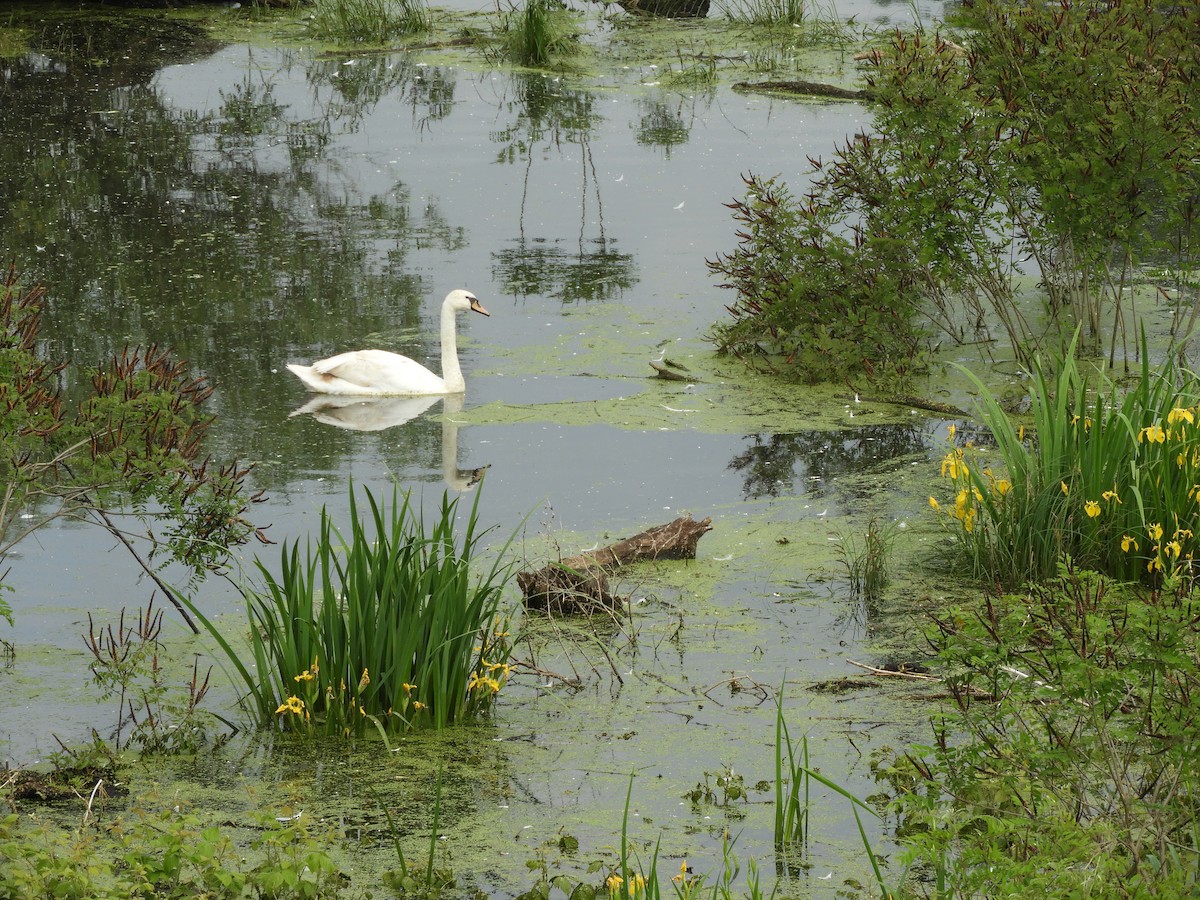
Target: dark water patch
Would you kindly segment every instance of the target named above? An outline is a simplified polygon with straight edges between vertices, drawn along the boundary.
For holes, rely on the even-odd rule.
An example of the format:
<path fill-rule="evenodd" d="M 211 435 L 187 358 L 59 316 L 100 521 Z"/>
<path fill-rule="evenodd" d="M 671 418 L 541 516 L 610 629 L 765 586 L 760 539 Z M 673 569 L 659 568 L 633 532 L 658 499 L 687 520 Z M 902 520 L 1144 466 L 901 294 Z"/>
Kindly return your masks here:
<path fill-rule="evenodd" d="M 36 72 L 43 77 L 56 76 L 75 82 L 84 77 L 94 79 L 99 75 L 115 84 L 145 83 L 161 66 L 186 62 L 210 54 L 219 46 L 204 27 L 161 12 L 135 11 L 129 7 L 161 6 L 164 4 L 130 3 L 114 5 L 45 3 L 35 7 L 8 5 L 7 24 L 24 32 L 30 50 L 49 64 L 38 68 L 36 57 L 16 63 L 17 70 L 25 69 L 26 75 Z"/>
<path fill-rule="evenodd" d="M 826 496 L 835 480 L 843 474 L 867 472 L 885 462 L 909 458 L 916 454 L 924 455 L 928 448 L 928 436 L 924 425 L 869 425 L 845 430 L 774 434 L 756 434 L 747 437 L 748 447 L 729 462 L 729 467 L 743 476 L 743 495 L 749 498 L 809 492 L 815 497 Z M 797 490 L 800 479 L 806 483 Z"/>

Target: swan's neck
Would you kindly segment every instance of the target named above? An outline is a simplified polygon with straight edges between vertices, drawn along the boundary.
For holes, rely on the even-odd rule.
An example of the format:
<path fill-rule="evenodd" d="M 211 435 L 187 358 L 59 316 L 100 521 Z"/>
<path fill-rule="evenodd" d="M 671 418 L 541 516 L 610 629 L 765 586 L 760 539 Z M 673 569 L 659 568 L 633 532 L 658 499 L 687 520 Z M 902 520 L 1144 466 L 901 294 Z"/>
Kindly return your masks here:
<path fill-rule="evenodd" d="M 456 337 L 456 312 L 447 301 L 443 306 L 441 312 L 441 335 L 442 377 L 447 393 L 459 393 L 465 391 L 465 383 L 458 359 Z"/>
<path fill-rule="evenodd" d="M 468 480 L 462 477 L 458 468 L 458 425 L 453 418 L 462 412 L 464 404 L 462 394 L 447 396 L 443 401 L 442 438 L 442 470 L 444 482 L 456 491 L 465 491 L 470 486 Z"/>

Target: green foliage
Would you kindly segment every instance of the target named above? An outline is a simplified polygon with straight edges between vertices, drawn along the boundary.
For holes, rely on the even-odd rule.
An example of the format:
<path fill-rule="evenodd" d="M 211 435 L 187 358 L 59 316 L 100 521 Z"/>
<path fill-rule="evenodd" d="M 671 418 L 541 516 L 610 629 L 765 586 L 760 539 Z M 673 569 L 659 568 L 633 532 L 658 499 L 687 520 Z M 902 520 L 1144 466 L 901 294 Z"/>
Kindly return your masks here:
<path fill-rule="evenodd" d="M 699 811 L 705 807 L 720 807 L 729 818 L 742 818 L 746 814 L 734 804 L 738 801 L 749 803 L 748 789 L 743 775 L 735 770 L 731 764 L 723 764 L 718 772 L 704 771 L 702 780 L 691 789 L 684 793 L 683 797 L 688 800 L 694 810 Z M 765 788 L 765 783 L 755 788 Z"/>
<path fill-rule="evenodd" d="M 1200 622 L 1195 589 L 1180 582 L 1171 591 L 1121 586 L 1095 574 L 1064 568 L 1055 579 L 1016 595 L 991 596 L 938 622 L 941 657 L 955 704 L 952 713 L 937 722 L 934 745 L 915 748 L 882 773 L 893 785 L 907 862 L 932 875 L 931 895 L 939 898 L 1056 896 L 1192 896 L 1200 886 L 1200 773 L 1194 763 L 1200 748 L 1200 720 L 1192 691 L 1200 676 Z"/>
<path fill-rule="evenodd" d="M 802 737 L 798 748 L 792 741 L 783 712 L 783 695 L 782 690 L 776 696 L 775 769 L 775 809 L 774 838 L 777 849 L 781 850 L 804 845 L 808 837 L 810 801 L 810 780 L 807 774 L 810 770 L 807 734 Z"/>
<path fill-rule="evenodd" d="M 730 837 L 728 830 L 723 830 L 722 859 L 719 868 L 707 875 L 694 873 L 686 859 L 681 862 L 678 873 L 671 877 L 670 883 L 677 900 L 700 900 L 706 896 L 714 900 L 732 900 L 736 896 L 751 900 L 774 900 L 779 882 L 768 892 L 762 887 L 756 862 L 750 860 L 744 890 L 739 892 L 734 886 L 741 872 L 741 863 L 733 852 L 736 839 Z M 655 844 L 645 865 L 632 846 L 628 831 L 630 802 L 632 797 L 634 778 L 631 774 L 622 821 L 619 859 L 604 882 L 610 900 L 662 900 L 664 894 L 658 871 L 659 843 Z"/>
<path fill-rule="evenodd" d="M 117 819 L 106 832 L 120 844 L 112 857 L 97 851 L 96 836 L 90 832 L 70 833 L 34 818 L 13 813 L 0 819 L 0 895 L 11 900 L 127 900 L 133 896 L 179 900 L 204 897 L 213 900 L 330 900 L 344 895 L 345 877 L 329 855 L 298 821 L 281 823 L 264 816 L 258 824 L 261 832 L 248 846 L 238 846 L 216 826 L 207 826 L 191 813 L 166 810 L 156 813 L 134 811 L 128 819 Z"/>
<path fill-rule="evenodd" d="M 905 243 L 848 224 L 844 211 L 815 199 L 832 185 L 818 181 L 811 196 L 799 202 L 777 180 L 749 176 L 747 198 L 730 204 L 739 227 L 740 247 L 707 263 L 712 271 L 725 279 L 721 286 L 735 290 L 739 298 L 727 308 L 734 321 L 716 326 L 712 336 L 721 351 L 752 359 L 762 353 L 781 360 L 785 373 L 805 381 L 844 381 L 865 375 L 877 380 L 902 379 L 921 363 L 923 341 L 915 316 L 922 302 L 918 273 Z"/>
<path fill-rule="evenodd" d="M 895 538 L 895 523 L 881 523 L 873 514 L 868 521 L 866 531 L 860 538 L 853 534 L 840 534 L 834 546 L 835 555 L 846 569 L 852 592 L 870 602 L 877 601 L 888 581 L 890 557 Z"/>
<path fill-rule="evenodd" d="M 242 484 L 248 470 L 233 464 L 218 467 L 202 455 L 202 442 L 213 419 L 201 410 L 213 390 L 201 379 L 188 376 L 185 366 L 157 347 L 127 349 L 96 370 L 73 370 L 66 362 L 43 359 L 39 331 L 46 291 L 40 286 L 24 287 L 12 268 L 0 288 L 0 566 L 17 543 L 59 516 L 96 522 L 130 547 L 125 528 L 118 530 L 108 515 L 112 508 L 129 504 L 142 522 L 152 551 L 189 565 L 197 578 L 226 559 L 229 546 L 245 541 L 254 528 L 243 518 L 247 503 Z M 87 386 L 77 403 L 68 405 L 59 386 L 67 378 Z"/>
<path fill-rule="evenodd" d="M 717 5 L 724 16 L 732 21 L 743 24 L 759 26 L 801 26 L 809 16 L 809 5 L 807 0 L 718 0 Z"/>
<path fill-rule="evenodd" d="M 248 689 L 246 703 L 260 726 L 278 722 L 292 731 L 356 735 L 371 727 L 389 731 L 428 726 L 439 728 L 488 711 L 509 674 L 511 641 L 500 617 L 500 599 L 512 568 L 504 559 L 506 543 L 487 571 L 472 583 L 470 565 L 483 534 L 478 529 L 478 493 L 460 542 L 454 528 L 459 503 L 444 494 L 436 521 L 428 524 L 406 495 L 394 491 L 390 507 L 367 491 L 370 531 L 360 514 L 354 485 L 350 489 L 351 531 L 345 538 L 323 508 L 318 539 L 301 554 L 299 541 L 282 544 L 280 578 L 276 578 L 259 562 L 266 589 L 248 596 L 253 672 L 211 622 L 189 605 L 213 635 Z"/>
<path fill-rule="evenodd" d="M 1200 119 L 1189 112 L 1197 107 L 1197 56 L 1190 52 L 1200 21 L 1200 6 L 1169 6 L 1138 1 L 1041 3 L 979 0 L 962 11 L 970 30 L 970 51 L 942 37 L 898 32 L 867 59 L 874 103 L 873 134 L 857 136 L 826 161 L 813 160 L 814 183 L 808 196 L 797 203 L 768 181 L 752 178 L 750 197 L 732 205 L 743 246 L 709 264 L 739 296 L 714 336 L 721 349 L 747 356 L 759 348 L 785 357 L 787 371 L 807 380 L 823 376 L 819 358 L 829 328 L 845 339 L 848 364 L 833 363 L 832 380 L 863 370 L 876 359 L 894 366 L 910 357 L 878 343 L 879 335 L 903 337 L 919 309 L 950 338 L 961 341 L 994 326 L 1002 329 L 1020 359 L 1028 363 L 1045 343 L 1060 351 L 1078 329 L 1082 350 L 1117 355 L 1138 315 L 1131 289 L 1143 263 L 1152 260 L 1166 277 L 1156 287 L 1175 289 L 1172 338 L 1184 342 L 1196 321 L 1196 205 L 1200 192 Z M 1042 310 L 1032 310 L 1017 288 L 1032 267 L 1044 291 Z M 890 299 L 898 304 L 896 321 L 874 320 Z M 865 339 L 861 352 L 852 346 L 856 327 Z M 868 322 L 857 324 L 856 309 L 868 311 Z"/>
<path fill-rule="evenodd" d="M 571 52 L 577 45 L 578 31 L 576 16 L 558 0 L 527 0 L 523 6 L 512 8 L 502 16 L 500 34 L 505 56 L 516 64 L 533 68 L 546 68 L 552 65 L 556 58 Z"/>
<path fill-rule="evenodd" d="M 321 40 L 350 43 L 383 44 L 398 37 L 426 32 L 432 28 L 432 16 L 425 0 L 317 0 L 307 24 L 314 37 Z"/>
<path fill-rule="evenodd" d="M 677 50 L 678 68 L 672 68 L 664 77 L 665 82 L 673 87 L 686 88 L 714 88 L 718 81 L 718 73 L 717 60 L 715 54 L 695 54 L 692 61 L 685 60 L 682 49 Z"/>
<path fill-rule="evenodd" d="M 386 884 L 401 897 L 416 900 L 436 900 L 443 892 L 455 888 L 456 882 L 452 870 L 435 868 L 442 803 L 443 772 L 439 769 L 434 803 L 432 811 L 427 863 L 422 873 L 410 868 L 400 844 L 398 831 L 389 809 L 375 796 L 385 814 L 399 864 L 399 870 L 385 872 L 383 877 Z"/>
<path fill-rule="evenodd" d="M 568 833 L 561 833 L 556 839 L 544 842 L 536 848 L 536 856 L 526 861 L 526 868 L 537 876 L 533 887 L 518 895 L 514 900 L 549 900 L 556 889 L 568 900 L 594 900 L 598 897 L 603 897 L 603 890 L 592 880 L 587 880 L 605 868 L 602 859 L 593 859 L 587 862 L 580 877 L 560 870 L 565 861 L 573 863 L 579 850 L 579 839 Z"/>
<path fill-rule="evenodd" d="M 127 623 L 126 610 L 122 608 L 117 625 L 98 630 L 89 611 L 88 616 L 89 629 L 83 641 L 93 658 L 90 664 L 94 683 L 101 691 L 101 700 L 115 700 L 115 724 L 109 736 L 118 751 L 133 745 L 148 753 L 171 753 L 194 752 L 208 742 L 208 725 L 213 717 L 199 708 L 208 690 L 210 672 L 200 677 L 198 661 L 194 661 L 190 679 L 185 683 L 186 693 L 180 700 L 180 691 L 171 685 L 162 665 L 165 654 L 160 638 L 162 627 L 162 610 L 154 611 L 152 602 L 143 610 L 139 610 L 132 623 Z"/>
<path fill-rule="evenodd" d="M 1157 580 L 1189 572 L 1200 548 L 1193 526 L 1200 507 L 1200 455 L 1196 449 L 1200 411 L 1200 378 L 1169 359 L 1153 370 L 1147 360 L 1133 388 L 1121 395 L 1112 387 L 1096 390 L 1071 353 L 1057 364 L 1058 376 L 1050 377 L 1037 365 L 1031 384 L 1031 429 L 1013 424 L 992 393 L 969 372 L 980 397 L 981 412 L 1005 469 L 993 472 L 974 448 L 951 447 L 942 463 L 942 475 L 951 482 L 956 500 L 943 514 L 957 547 L 975 575 L 1008 586 L 1053 576 L 1061 559 L 1118 577 Z"/>

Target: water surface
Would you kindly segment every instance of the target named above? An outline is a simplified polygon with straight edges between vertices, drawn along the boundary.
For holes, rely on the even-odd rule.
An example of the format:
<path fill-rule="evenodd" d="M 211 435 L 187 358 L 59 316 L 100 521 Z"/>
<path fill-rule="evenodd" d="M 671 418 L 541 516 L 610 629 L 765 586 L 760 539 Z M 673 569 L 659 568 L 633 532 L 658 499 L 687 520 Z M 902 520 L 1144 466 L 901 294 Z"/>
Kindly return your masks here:
<path fill-rule="evenodd" d="M 44 280 L 53 298 L 44 333 L 46 351 L 93 363 L 133 343 L 169 344 L 216 385 L 213 454 L 255 463 L 252 479 L 270 498 L 252 513 L 276 540 L 302 538 L 325 505 L 343 515 L 348 481 L 382 489 L 394 481 L 432 501 L 444 490 L 482 490 L 481 515 L 536 565 L 689 513 L 715 520 L 695 562 L 637 570 L 628 581 L 632 616 L 604 650 L 538 623 L 529 651 L 545 671 L 579 675 L 582 692 L 549 675 L 519 677 L 473 750 L 435 749 L 468 773 L 487 768 L 491 780 L 463 805 L 457 864 L 468 867 L 478 834 L 518 836 L 517 848 L 487 851 L 519 858 L 566 827 L 593 848 L 615 840 L 630 771 L 639 772 L 634 810 L 649 841 L 662 829 L 665 855 L 711 869 L 727 826 L 746 832 L 739 853 L 771 857 L 767 794 L 738 811 L 689 807 L 681 793 L 728 765 L 753 782 L 772 777 L 773 706 L 759 690 L 787 682 L 793 734 L 809 733 L 824 769 L 863 794 L 873 789 L 865 766 L 870 749 L 918 736 L 923 713 L 876 689 L 833 700 L 810 691 L 814 683 L 855 673 L 846 659 L 870 659 L 875 612 L 850 596 L 832 547 L 871 515 L 920 531 L 920 496 L 909 480 L 925 466 L 939 423 L 872 405 L 846 390 L 800 391 L 713 357 L 702 336 L 731 300 L 711 280 L 704 261 L 736 241 L 726 202 L 744 192 L 743 173 L 779 174 L 800 192 L 808 162 L 870 124 L 864 107 L 670 86 L 656 67 L 631 64 L 593 78 L 502 70 L 484 62 L 417 54 L 330 54 L 245 44 L 199 44 L 158 63 L 99 69 L 42 52 L 9 64 L 0 83 L 5 105 L 0 244 L 20 269 Z M 128 558 L 97 530 L 69 523 L 42 531 L 11 558 L 17 661 L 0 673 L 0 753 L 24 764 L 108 721 L 89 690 L 80 634 L 89 610 L 101 621 L 151 594 Z M 456 286 L 473 289 L 492 314 L 460 320 L 460 352 L 469 387 L 462 408 L 368 408 L 292 416 L 309 398 L 283 365 L 367 345 L 400 351 L 436 368 L 439 299 Z M 822 841 L 806 891 L 824 897 L 864 870 L 848 808 L 830 797 L 817 815 Z M 368 752 L 330 783 L 327 765 L 299 766 L 287 781 L 315 815 L 367 818 L 355 781 L 379 756 Z M 199 594 L 214 614 L 236 613 L 242 601 L 229 584 L 212 579 Z M 860 2 L 837 12 L 873 22 L 906 18 L 908 5 Z M 690 367 L 695 384 L 655 381 L 647 361 L 668 357 Z M 522 889 L 518 875 L 498 864 L 479 881 L 500 895 Z M 815 70 L 851 82 L 853 61 L 814 56 Z M 679 45 L 694 48 L 705 26 L 681 23 Z M 246 778 L 279 778 L 262 762 L 245 763 Z M 485 467 L 483 488 L 467 488 L 468 471 Z"/>

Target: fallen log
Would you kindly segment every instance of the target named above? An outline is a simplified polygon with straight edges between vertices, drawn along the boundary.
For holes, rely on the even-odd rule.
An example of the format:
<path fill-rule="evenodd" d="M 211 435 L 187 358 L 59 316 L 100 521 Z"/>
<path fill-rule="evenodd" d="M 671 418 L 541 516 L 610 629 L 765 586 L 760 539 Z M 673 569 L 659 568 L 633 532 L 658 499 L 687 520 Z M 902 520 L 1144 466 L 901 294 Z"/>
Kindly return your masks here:
<path fill-rule="evenodd" d="M 598 608 L 611 611 L 619 608 L 625 599 L 610 593 L 607 574 L 635 561 L 661 559 L 694 559 L 699 538 L 712 529 L 710 516 L 698 522 L 690 516 L 684 516 L 599 549 L 550 563 L 536 571 L 517 573 L 516 580 L 523 593 L 527 608 L 564 613 L 585 613 Z"/>

